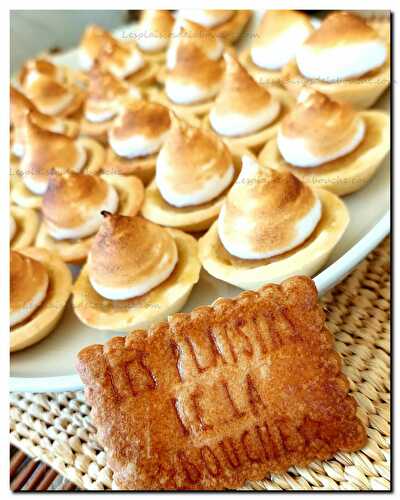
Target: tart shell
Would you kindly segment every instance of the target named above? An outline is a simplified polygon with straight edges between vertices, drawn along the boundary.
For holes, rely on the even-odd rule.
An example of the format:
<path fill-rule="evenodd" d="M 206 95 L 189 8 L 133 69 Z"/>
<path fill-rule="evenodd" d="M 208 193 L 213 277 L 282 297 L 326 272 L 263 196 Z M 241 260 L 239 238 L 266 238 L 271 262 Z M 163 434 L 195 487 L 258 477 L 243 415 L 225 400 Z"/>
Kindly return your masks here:
<path fill-rule="evenodd" d="M 120 301 L 112 301 L 98 295 L 89 282 L 87 266 L 83 268 L 73 288 L 73 306 L 76 314 L 83 323 L 91 327 L 102 330 L 111 330 L 125 332 L 140 328 L 147 328 L 151 325 L 167 318 L 167 316 L 180 310 L 187 300 L 194 285 L 198 281 L 201 267 L 197 253 L 197 242 L 193 237 L 180 231 L 169 229 L 176 242 L 178 250 L 178 262 L 174 270 L 168 279 L 142 296 Z"/>
<path fill-rule="evenodd" d="M 30 247 L 18 251 L 42 263 L 46 268 L 49 274 L 49 286 L 45 300 L 35 312 L 27 319 L 11 328 L 10 333 L 10 350 L 13 352 L 23 349 L 38 342 L 48 335 L 53 330 L 60 319 L 71 293 L 72 285 L 72 278 L 71 273 L 66 264 L 56 255 L 45 249 Z"/>
<path fill-rule="evenodd" d="M 315 190 L 322 204 L 322 216 L 320 221 L 313 233 L 303 244 L 284 254 L 267 259 L 253 260 L 245 260 L 236 257 L 227 252 L 220 241 L 217 230 L 217 222 L 215 222 L 209 230 L 199 241 L 199 257 L 202 265 L 208 273 L 217 278 L 243 289 L 255 290 L 267 283 L 279 283 L 289 277 L 297 274 L 312 276 L 324 265 L 333 249 L 343 235 L 349 222 L 349 215 L 346 207 L 339 197 L 325 190 Z"/>
<path fill-rule="evenodd" d="M 39 226 L 39 216 L 36 210 L 32 209 L 15 206 L 11 206 L 10 212 L 15 220 L 17 226 L 15 235 L 10 242 L 11 249 L 18 250 L 28 247 L 33 244 L 37 234 Z"/>
<path fill-rule="evenodd" d="M 281 82 L 282 74 L 282 70 L 270 70 L 262 68 L 258 66 L 252 61 L 251 56 L 251 49 L 247 48 L 241 52 L 239 57 L 240 61 L 254 79 L 261 85 L 265 87 L 269 90 L 271 85 L 276 85 L 280 86 Z"/>

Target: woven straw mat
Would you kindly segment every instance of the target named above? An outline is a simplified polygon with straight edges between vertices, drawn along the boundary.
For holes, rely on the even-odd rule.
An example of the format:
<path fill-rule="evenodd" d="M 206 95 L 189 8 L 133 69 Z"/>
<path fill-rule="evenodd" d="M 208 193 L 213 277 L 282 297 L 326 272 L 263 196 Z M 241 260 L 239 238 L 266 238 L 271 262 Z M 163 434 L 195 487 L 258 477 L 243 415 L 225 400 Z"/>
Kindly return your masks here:
<path fill-rule="evenodd" d="M 390 288 L 389 261 L 390 243 L 388 238 L 362 262 L 345 281 L 337 286 L 322 299 L 326 310 L 328 326 L 335 337 L 337 350 L 343 357 L 344 371 L 350 381 L 351 392 L 359 404 L 359 415 L 368 430 L 369 439 L 365 448 L 355 453 L 339 453 L 329 461 L 312 463 L 306 468 L 293 467 L 285 474 L 273 474 L 258 482 L 248 482 L 243 489 L 250 490 L 390 490 Z M 82 489 L 93 490 L 112 489 L 112 471 L 107 467 L 105 452 L 96 441 L 95 429 L 91 423 L 89 415 L 90 409 L 86 403 L 82 392 L 40 394 L 22 393 L 11 393 L 11 442 L 26 453 L 45 462 Z"/>

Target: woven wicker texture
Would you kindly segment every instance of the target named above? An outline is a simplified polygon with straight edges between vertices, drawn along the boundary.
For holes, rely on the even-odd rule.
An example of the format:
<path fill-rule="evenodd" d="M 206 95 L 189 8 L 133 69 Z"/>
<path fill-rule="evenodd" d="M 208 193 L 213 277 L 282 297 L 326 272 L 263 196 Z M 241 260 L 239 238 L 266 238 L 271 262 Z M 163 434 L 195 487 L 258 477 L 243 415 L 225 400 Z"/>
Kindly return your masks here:
<path fill-rule="evenodd" d="M 390 243 L 387 239 L 355 269 L 351 275 L 323 298 L 329 328 L 335 337 L 337 350 L 341 353 L 344 363 L 344 370 L 351 383 L 351 392 L 359 404 L 359 416 L 367 427 L 369 439 L 365 448 L 358 452 L 348 454 L 340 453 L 327 462 L 314 462 L 306 468 L 293 467 L 285 474 L 274 474 L 262 481 L 247 483 L 244 490 L 390 490 L 390 276 Z M 106 465 L 105 451 L 96 442 L 95 429 L 90 421 L 89 413 L 90 409 L 86 404 L 82 392 L 46 394 L 14 393 L 10 395 L 11 405 L 11 442 L 26 453 L 45 462 L 81 489 L 100 490 L 112 488 L 112 472 Z"/>

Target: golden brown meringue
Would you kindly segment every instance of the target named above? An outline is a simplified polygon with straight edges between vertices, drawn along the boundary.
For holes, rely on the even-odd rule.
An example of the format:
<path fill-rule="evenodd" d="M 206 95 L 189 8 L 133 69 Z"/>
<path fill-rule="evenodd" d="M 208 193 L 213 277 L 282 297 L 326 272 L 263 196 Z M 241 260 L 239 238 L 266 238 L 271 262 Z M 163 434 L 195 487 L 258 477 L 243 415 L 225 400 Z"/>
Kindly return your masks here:
<path fill-rule="evenodd" d="M 43 74 L 39 74 L 33 79 L 28 79 L 27 83 L 24 87 L 26 94 L 33 102 L 39 111 L 44 114 L 54 116 L 70 116 L 78 111 L 82 106 L 84 98 L 84 93 L 75 85 L 66 83 L 62 83 L 50 76 Z"/>
<path fill-rule="evenodd" d="M 331 14 L 323 21 L 321 25 L 306 41 L 297 53 L 296 60 L 301 73 L 307 78 L 335 82 L 339 80 L 356 78 L 383 65 L 387 57 L 386 42 L 362 19 L 356 15 L 349 12 L 336 12 Z"/>
<path fill-rule="evenodd" d="M 259 26 L 250 51 L 252 62 L 257 66 L 264 69 L 274 71 L 279 70 L 294 57 L 297 49 L 314 30 L 309 17 L 305 14 L 297 11 L 289 10 L 268 10 L 264 15 Z"/>
<path fill-rule="evenodd" d="M 86 160 L 86 153 L 84 149 L 72 139 L 64 135 L 55 133 L 41 128 L 35 124 L 29 115 L 26 116 L 26 149 L 25 154 L 21 162 L 20 167 L 23 183 L 33 192 L 37 194 L 42 194 L 47 190 L 48 176 L 51 169 L 55 168 L 59 171 L 79 171 L 84 167 Z"/>
<path fill-rule="evenodd" d="M 23 156 L 25 148 L 25 138 L 24 127 L 26 115 L 30 113 L 32 121 L 43 129 L 67 135 L 69 137 L 76 137 L 80 128 L 74 121 L 57 118 L 42 114 L 28 98 L 14 87 L 10 85 L 10 121 L 13 127 L 13 137 L 12 152 L 19 157 Z"/>
<path fill-rule="evenodd" d="M 11 352 L 23 349 L 41 340 L 53 330 L 60 319 L 71 292 L 72 282 L 71 272 L 58 256 L 41 248 L 28 247 L 12 254 L 10 265 L 11 270 L 10 289 L 10 305 L 12 322 L 21 318 L 21 313 L 30 314 L 23 320 L 13 325 L 10 330 L 10 348 Z"/>
<path fill-rule="evenodd" d="M 53 63 L 47 59 L 42 58 L 38 58 L 29 60 L 24 64 L 19 74 L 19 82 L 24 89 L 32 83 L 38 76 L 46 76 L 53 80 L 63 83 L 65 78 L 65 74 L 62 68 Z"/>
<path fill-rule="evenodd" d="M 88 271 L 91 284 L 99 294 L 111 300 L 123 300 L 144 294 L 167 279 L 172 272 L 176 264 L 178 256 L 176 243 L 168 231 L 140 217 L 127 217 L 103 212 L 104 221 L 95 238 L 88 257 Z"/>
<path fill-rule="evenodd" d="M 15 251 L 10 251 L 10 327 L 14 326 L 30 317 L 40 306 L 43 302 L 45 298 L 49 282 L 49 276 L 45 266 L 38 261 L 23 255 Z"/>
<path fill-rule="evenodd" d="M 264 259 L 287 252 L 305 241 L 317 226 L 321 216 L 321 205 L 314 192 L 293 175 L 287 172 L 279 172 L 271 169 L 261 168 L 254 158 L 247 156 L 243 158 L 242 171 L 227 196 L 218 218 L 218 233 L 222 243 L 229 253 L 243 259 Z"/>
<path fill-rule="evenodd" d="M 139 28 L 137 35 L 137 44 L 144 53 L 152 55 L 163 51 L 167 48 L 175 20 L 170 10 L 152 10 L 144 10 L 141 17 Z"/>
<path fill-rule="evenodd" d="M 225 62 L 225 74 L 221 89 L 214 103 L 210 112 L 210 122 L 216 132 L 222 135 L 234 137 L 237 136 L 248 135 L 268 126 L 276 119 L 280 112 L 280 102 L 272 96 L 270 92 L 255 81 L 231 52 L 225 52 L 224 56 Z"/>
<path fill-rule="evenodd" d="M 282 120 L 277 139 L 280 151 L 285 160 L 298 167 L 314 167 L 348 154 L 356 148 L 364 138 L 365 130 L 365 125 L 359 113 L 354 110 L 349 104 L 335 101 L 316 91 L 304 89 L 300 95 L 294 109 Z"/>
<path fill-rule="evenodd" d="M 109 143 L 111 147 L 117 155 L 126 158 L 144 157 L 158 152 L 170 127 L 170 121 L 169 112 L 167 108 L 160 104 L 143 100 L 135 100 L 126 104 L 109 130 Z"/>
<path fill-rule="evenodd" d="M 175 65 L 167 70 L 165 81 L 165 91 L 168 98 L 175 104 L 187 105 L 191 105 L 212 99 L 217 93 L 220 87 L 223 74 L 223 65 L 222 61 L 210 59 L 198 44 L 188 39 L 180 38 L 185 34 L 189 37 L 184 28 L 181 28 L 180 37 L 175 48 Z"/>
<path fill-rule="evenodd" d="M 114 188 L 108 184 L 101 178 L 97 176 L 74 173 L 64 173 L 60 175 L 55 173 L 50 176 L 47 190 L 43 197 L 42 204 L 42 212 L 48 231 L 52 237 L 58 240 L 83 238 L 95 233 L 102 223 L 101 211 L 106 210 L 114 214 L 118 207 L 118 196 Z"/>
<path fill-rule="evenodd" d="M 179 46 L 191 45 L 195 45 L 201 49 L 209 59 L 216 61 L 220 59 L 223 53 L 224 45 L 222 41 L 210 30 L 194 22 L 182 18 L 178 20 L 174 29 L 175 33 L 175 37 L 171 41 L 168 51 L 167 58 L 167 68 L 172 69 L 176 63 L 176 53 Z"/>
<path fill-rule="evenodd" d="M 157 159 L 156 176 L 156 182 L 161 194 L 166 201 L 172 205 L 178 207 L 197 205 L 208 202 L 223 192 L 233 179 L 234 171 L 231 153 L 221 139 L 213 133 L 193 126 L 172 114 L 172 127 L 161 149 Z"/>
<path fill-rule="evenodd" d="M 99 26 L 95 25 L 90 25 L 85 30 L 80 43 L 80 51 L 79 56 L 82 69 L 87 71 L 91 69 L 96 59 L 98 59 L 104 48 L 108 44 L 113 44 L 113 38 L 111 34 Z"/>
<path fill-rule="evenodd" d="M 218 9 L 220 10 L 192 9 L 181 9 L 178 14 L 178 16 L 192 21 L 197 23 L 202 26 L 208 28 L 213 28 L 218 26 L 230 20 L 234 16 L 235 12 L 234 10 L 226 10 Z"/>

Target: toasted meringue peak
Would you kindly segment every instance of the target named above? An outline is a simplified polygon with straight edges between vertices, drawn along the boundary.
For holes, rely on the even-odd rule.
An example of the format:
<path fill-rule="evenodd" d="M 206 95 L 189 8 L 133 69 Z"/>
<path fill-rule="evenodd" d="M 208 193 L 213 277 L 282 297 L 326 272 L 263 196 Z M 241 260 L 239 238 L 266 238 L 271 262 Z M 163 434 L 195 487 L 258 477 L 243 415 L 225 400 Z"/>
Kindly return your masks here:
<path fill-rule="evenodd" d="M 125 82 L 118 79 L 111 73 L 103 68 L 96 62 L 89 72 L 89 79 L 88 96 L 85 103 L 85 117 L 88 121 L 95 122 L 101 122 L 109 120 L 117 114 L 121 103 L 121 99 L 131 93 L 129 86 Z M 137 90 L 137 97 L 141 93 Z"/>
<path fill-rule="evenodd" d="M 9 241 L 12 241 L 16 233 L 17 229 L 17 225 L 15 219 L 11 213 L 10 215 L 10 224 L 9 237 Z"/>
<path fill-rule="evenodd" d="M 360 144 L 365 134 L 365 125 L 363 120 L 360 116 L 349 104 L 332 100 L 327 96 L 314 90 L 304 89 L 300 94 L 296 105 L 293 109 L 282 121 L 278 134 L 277 141 L 280 152 L 287 162 L 298 167 L 314 167 L 348 154 Z"/>
<path fill-rule="evenodd" d="M 48 183 L 48 176 L 51 169 L 56 168 L 59 172 L 72 171 L 80 171 L 83 167 L 86 161 L 86 152 L 77 145 L 74 140 L 64 135 L 55 133 L 41 128 L 27 114 L 25 128 L 25 154 L 21 162 L 20 167 L 22 174 L 22 179 L 25 184 L 33 193 L 41 195 L 45 193 Z"/>
<path fill-rule="evenodd" d="M 25 87 L 27 96 L 31 99 L 40 112 L 49 115 L 53 116 L 63 112 L 74 100 L 77 95 L 77 89 L 71 85 L 61 83 L 49 76 L 41 74 L 31 80 Z"/>
<path fill-rule="evenodd" d="M 329 15 L 320 26 L 306 41 L 297 53 L 297 64 L 301 73 L 307 78 L 328 81 L 355 78 L 365 74 L 383 64 L 387 57 L 387 50 L 385 41 L 380 38 L 377 32 L 373 29 L 361 18 L 349 12 L 337 12 Z"/>
<path fill-rule="evenodd" d="M 143 57 L 137 47 L 135 42 L 131 41 L 127 43 L 113 38 L 104 45 L 99 57 L 100 63 L 117 78 L 123 79 L 133 74 L 142 68 L 145 64 Z"/>
<path fill-rule="evenodd" d="M 205 203 L 217 197 L 228 187 L 234 177 L 234 169 L 231 154 L 221 139 L 213 133 L 204 129 L 194 127 L 182 120 L 171 114 L 172 124 L 170 131 L 158 155 L 156 169 L 156 183 L 163 198 L 169 203 L 177 207 L 183 207 Z"/>
<path fill-rule="evenodd" d="M 175 49 L 175 66 L 167 71 L 165 82 L 165 91 L 169 99 L 176 104 L 193 104 L 208 100 L 214 97 L 219 90 L 223 74 L 223 66 L 222 61 L 216 61 L 208 58 L 204 51 L 195 43 L 190 43 L 186 40 L 180 39 Z"/>
<path fill-rule="evenodd" d="M 262 68 L 270 70 L 279 70 L 291 60 L 295 55 L 296 51 L 314 30 L 309 17 L 302 13 L 291 10 L 269 10 L 264 15 L 258 28 L 257 33 L 251 48 L 251 58 L 256 65 Z"/>
<path fill-rule="evenodd" d="M 178 46 L 184 44 L 194 44 L 201 48 L 207 57 L 212 60 L 216 61 L 220 59 L 224 49 L 224 42 L 219 38 L 209 29 L 196 23 L 183 18 L 177 18 L 174 28 L 175 37 L 171 41 L 167 54 L 167 68 L 172 69 L 176 63 L 176 53 Z"/>
<path fill-rule="evenodd" d="M 102 222 L 101 211 L 105 210 L 113 214 L 118 209 L 118 195 L 114 188 L 98 176 L 75 173 L 67 173 L 59 174 L 55 173 L 49 176 L 49 181 L 47 190 L 43 197 L 42 204 L 42 212 L 49 234 L 57 240 L 82 238 L 92 235 L 98 230 Z"/>
<path fill-rule="evenodd" d="M 168 109 L 160 104 L 138 99 L 127 104 L 124 109 L 115 120 L 109 132 L 109 141 L 110 145 L 116 154 L 122 157 L 131 158 L 148 155 L 159 151 L 169 129 L 170 125 L 170 118 Z"/>
<path fill-rule="evenodd" d="M 177 247 L 174 239 L 167 230 L 140 217 L 130 217 L 118 215 L 112 215 L 103 211 L 104 220 L 95 238 L 88 257 L 88 272 L 90 281 L 94 289 L 105 298 L 112 300 L 123 300 L 142 295 L 162 283 L 170 276 L 174 269 L 178 259 Z"/>
<path fill-rule="evenodd" d="M 243 164 L 241 173 L 227 196 L 218 219 L 218 234 L 223 245 L 230 254 L 243 259 L 260 259 L 269 258 L 286 252 L 296 247 L 305 241 L 311 234 L 320 220 L 321 214 L 321 203 L 310 187 L 303 183 L 294 175 L 285 171 L 278 171 L 261 167 L 253 157 L 245 156 L 242 159 Z"/>
<path fill-rule="evenodd" d="M 216 10 L 194 9 L 181 9 L 178 14 L 179 17 L 190 20 L 208 28 L 213 28 L 218 26 L 226 22 L 232 18 L 235 12 L 234 10 Z"/>
<path fill-rule="evenodd" d="M 15 251 L 11 251 L 10 256 L 10 326 L 13 326 L 25 320 L 35 312 L 44 301 L 48 287 L 49 281 L 48 273 L 45 267 L 39 262 L 33 259 Z"/>
<path fill-rule="evenodd" d="M 64 75 L 62 69 L 55 64 L 48 60 L 43 58 L 38 58 L 36 59 L 32 59 L 27 61 L 22 68 L 20 73 L 19 78 L 20 83 L 23 88 L 27 87 L 39 76 L 46 76 L 53 80 L 58 81 L 62 83 Z"/>
<path fill-rule="evenodd" d="M 99 26 L 95 25 L 89 25 L 86 29 L 81 40 L 79 54 L 81 68 L 87 71 L 91 69 L 96 59 L 98 59 L 105 45 L 113 43 L 113 38 L 111 34 Z"/>
<path fill-rule="evenodd" d="M 33 103 L 22 93 L 12 86 L 10 86 L 10 120 L 14 128 L 14 134 L 12 148 L 12 153 L 21 158 L 23 156 L 25 149 L 24 127 L 26 118 L 26 115 L 30 113 L 32 121 L 44 129 L 59 133 L 64 133 L 66 128 L 64 122 L 60 119 L 42 114 L 38 111 Z"/>
<path fill-rule="evenodd" d="M 145 52 L 158 52 L 164 50 L 168 45 L 170 37 L 174 25 L 175 19 L 169 10 L 144 10 L 141 18 L 137 42 L 140 49 Z"/>
<path fill-rule="evenodd" d="M 233 54 L 229 52 L 225 52 L 224 56 L 225 62 L 225 73 L 221 89 L 212 107 L 209 118 L 212 126 L 217 133 L 227 136 L 237 136 L 246 135 L 257 131 L 267 126 L 274 121 L 280 111 L 280 105 L 279 101 L 272 97 L 268 90 L 257 83 L 250 75 L 245 68 L 241 65 Z"/>

